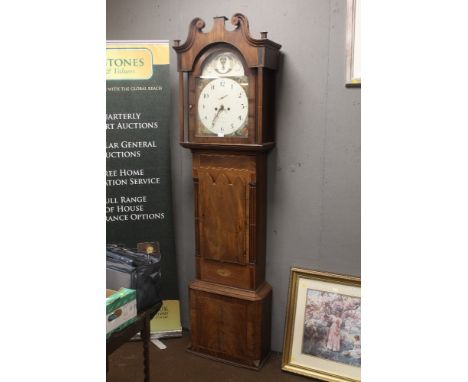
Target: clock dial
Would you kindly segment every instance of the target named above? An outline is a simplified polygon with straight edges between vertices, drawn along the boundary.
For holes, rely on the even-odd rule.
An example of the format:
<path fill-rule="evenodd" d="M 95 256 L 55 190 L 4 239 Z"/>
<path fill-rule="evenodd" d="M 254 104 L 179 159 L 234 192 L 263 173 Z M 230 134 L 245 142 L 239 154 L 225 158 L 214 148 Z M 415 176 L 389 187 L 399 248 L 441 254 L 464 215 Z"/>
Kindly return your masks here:
<path fill-rule="evenodd" d="M 223 77 L 215 79 L 207 83 L 200 92 L 198 100 L 198 112 L 199 120 L 205 129 L 219 137 L 229 136 L 233 135 L 238 136 L 246 135 L 246 126 L 248 114 L 248 97 L 243 87 L 236 81 L 232 79 Z"/>

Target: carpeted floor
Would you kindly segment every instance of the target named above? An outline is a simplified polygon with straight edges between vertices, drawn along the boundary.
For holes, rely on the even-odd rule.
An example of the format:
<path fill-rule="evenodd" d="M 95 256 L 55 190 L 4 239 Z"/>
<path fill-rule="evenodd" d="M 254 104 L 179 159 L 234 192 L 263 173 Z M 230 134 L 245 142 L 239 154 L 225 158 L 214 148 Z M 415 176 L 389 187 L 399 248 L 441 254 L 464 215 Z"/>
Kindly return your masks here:
<path fill-rule="evenodd" d="M 293 374 L 281 371 L 281 355 L 273 353 L 260 371 L 255 371 L 237 367 L 206 359 L 192 354 L 186 351 L 189 341 L 189 334 L 185 332 L 183 338 L 163 339 L 163 343 L 168 347 L 163 351 L 150 344 L 151 372 L 151 382 L 163 381 L 168 382 L 298 382 L 309 382 L 314 380 Z M 138 341 L 125 344 L 110 356 L 109 363 L 109 371 L 107 375 L 107 382 L 143 382 L 143 352 L 142 343 Z"/>

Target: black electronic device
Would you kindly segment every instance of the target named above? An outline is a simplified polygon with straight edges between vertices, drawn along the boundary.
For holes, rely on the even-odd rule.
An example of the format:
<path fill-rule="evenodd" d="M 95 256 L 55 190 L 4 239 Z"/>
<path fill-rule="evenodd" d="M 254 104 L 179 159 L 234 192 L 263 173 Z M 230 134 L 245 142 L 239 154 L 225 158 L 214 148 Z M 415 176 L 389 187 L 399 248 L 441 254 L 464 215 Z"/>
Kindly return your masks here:
<path fill-rule="evenodd" d="M 141 312 L 161 302 L 161 257 L 159 252 L 150 254 L 137 252 L 115 245 L 106 245 L 106 289 L 118 290 L 123 287 L 136 290 L 137 300 L 137 311 Z"/>

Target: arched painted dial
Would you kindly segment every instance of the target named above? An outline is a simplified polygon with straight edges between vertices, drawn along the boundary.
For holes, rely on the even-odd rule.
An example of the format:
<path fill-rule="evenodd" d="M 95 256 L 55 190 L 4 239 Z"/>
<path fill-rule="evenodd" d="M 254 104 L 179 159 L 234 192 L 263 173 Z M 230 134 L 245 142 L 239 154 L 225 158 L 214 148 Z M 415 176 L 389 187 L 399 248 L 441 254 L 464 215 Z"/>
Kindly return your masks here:
<path fill-rule="evenodd" d="M 201 122 L 205 128 L 221 137 L 232 134 L 245 126 L 248 114 L 248 100 L 246 92 L 238 82 L 228 78 L 219 78 L 207 83 L 200 93 L 198 101 L 198 115 Z"/>

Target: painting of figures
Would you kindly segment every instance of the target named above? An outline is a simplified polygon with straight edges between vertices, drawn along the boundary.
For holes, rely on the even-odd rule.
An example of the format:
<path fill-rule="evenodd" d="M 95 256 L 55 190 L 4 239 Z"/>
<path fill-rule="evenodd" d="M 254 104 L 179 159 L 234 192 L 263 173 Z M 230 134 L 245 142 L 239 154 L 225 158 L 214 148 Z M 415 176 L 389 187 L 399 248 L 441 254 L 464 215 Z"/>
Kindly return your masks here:
<path fill-rule="evenodd" d="M 353 366 L 360 367 L 361 363 L 361 299 L 358 297 L 353 297 L 341 294 L 309 289 L 307 291 L 302 348 L 302 353 Z"/>

